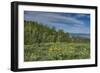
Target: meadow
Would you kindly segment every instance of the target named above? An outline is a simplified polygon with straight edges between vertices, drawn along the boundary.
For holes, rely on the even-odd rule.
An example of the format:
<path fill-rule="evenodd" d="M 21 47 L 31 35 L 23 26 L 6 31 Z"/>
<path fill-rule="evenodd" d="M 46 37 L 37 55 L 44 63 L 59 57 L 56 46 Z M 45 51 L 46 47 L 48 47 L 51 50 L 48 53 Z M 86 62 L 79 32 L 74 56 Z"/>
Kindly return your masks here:
<path fill-rule="evenodd" d="M 24 57 L 25 61 L 41 61 L 56 60 L 66 60 L 81 59 L 85 59 L 90 58 L 90 50 L 89 43 L 62 43 L 56 42 L 58 43 L 43 43 L 39 44 L 27 45 L 23 46 L 25 47 L 24 54 L 25 52 Z"/>

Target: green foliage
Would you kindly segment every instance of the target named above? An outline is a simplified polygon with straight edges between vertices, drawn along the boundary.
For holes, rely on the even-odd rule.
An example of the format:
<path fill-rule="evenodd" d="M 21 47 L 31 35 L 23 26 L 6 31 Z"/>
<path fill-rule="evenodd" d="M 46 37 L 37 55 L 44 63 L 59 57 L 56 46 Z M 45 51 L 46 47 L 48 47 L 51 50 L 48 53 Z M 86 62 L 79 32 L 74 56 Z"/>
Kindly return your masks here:
<path fill-rule="evenodd" d="M 47 26 L 44 24 L 39 23 L 30 21 L 24 21 L 24 61 L 38 61 L 53 60 L 62 60 L 77 59 L 85 59 L 90 58 L 90 40 L 85 38 L 75 37 L 70 37 L 70 33 L 66 32 L 65 32 L 62 30 L 56 30 L 53 26 L 52 28 Z"/>
<path fill-rule="evenodd" d="M 25 25 L 24 26 L 24 41 L 25 39 L 24 44 L 26 45 L 30 45 L 34 43 L 38 43 L 51 42 L 69 42 L 67 41 L 71 38 L 69 38 L 69 33 L 65 33 L 63 30 L 55 31 L 57 30 L 53 27 L 51 28 L 45 25 L 35 22 L 28 21 L 24 21 Z"/>

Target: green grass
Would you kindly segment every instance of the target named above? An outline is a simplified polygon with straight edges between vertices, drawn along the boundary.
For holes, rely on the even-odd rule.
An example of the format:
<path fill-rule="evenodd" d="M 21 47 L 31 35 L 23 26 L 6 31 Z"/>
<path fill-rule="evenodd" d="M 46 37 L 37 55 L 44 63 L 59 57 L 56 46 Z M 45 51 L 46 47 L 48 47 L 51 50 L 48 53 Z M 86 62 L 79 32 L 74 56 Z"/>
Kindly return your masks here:
<path fill-rule="evenodd" d="M 90 58 L 90 43 L 62 43 L 59 42 L 55 43 L 44 43 L 38 44 L 28 45 L 24 45 L 24 61 L 42 61 L 57 60 L 66 60 L 81 59 L 85 59 Z"/>

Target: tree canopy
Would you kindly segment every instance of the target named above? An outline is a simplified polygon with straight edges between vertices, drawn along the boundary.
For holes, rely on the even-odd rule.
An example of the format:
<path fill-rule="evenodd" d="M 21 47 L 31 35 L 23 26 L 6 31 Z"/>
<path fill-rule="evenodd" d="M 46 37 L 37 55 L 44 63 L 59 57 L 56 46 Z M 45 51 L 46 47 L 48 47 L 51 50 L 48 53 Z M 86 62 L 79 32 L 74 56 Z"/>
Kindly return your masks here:
<path fill-rule="evenodd" d="M 44 42 L 68 42 L 70 38 L 69 39 L 69 34 L 67 31 L 66 33 L 62 30 L 61 29 L 57 31 L 54 26 L 53 28 L 52 26 L 52 28 L 42 24 L 36 22 L 30 21 L 24 21 L 25 25 L 24 26 L 24 38 L 25 44 L 39 43 Z"/>

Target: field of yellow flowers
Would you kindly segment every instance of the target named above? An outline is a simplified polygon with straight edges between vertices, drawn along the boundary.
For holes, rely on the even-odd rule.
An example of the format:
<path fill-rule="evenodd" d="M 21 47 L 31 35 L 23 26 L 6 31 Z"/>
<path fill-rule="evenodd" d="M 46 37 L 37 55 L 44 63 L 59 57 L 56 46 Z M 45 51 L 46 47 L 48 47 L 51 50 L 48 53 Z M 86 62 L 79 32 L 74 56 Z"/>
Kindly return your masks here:
<path fill-rule="evenodd" d="M 90 58 L 90 45 L 89 44 L 91 43 L 62 43 L 58 42 L 56 43 L 44 43 L 29 45 L 24 45 L 24 61 L 42 61 L 57 60 L 66 60 L 81 59 L 85 59 Z"/>

